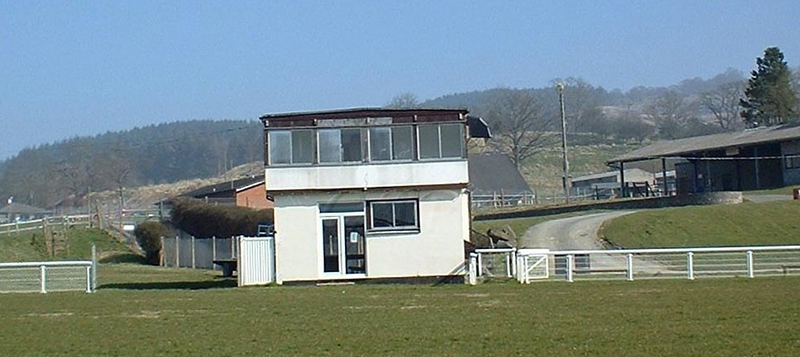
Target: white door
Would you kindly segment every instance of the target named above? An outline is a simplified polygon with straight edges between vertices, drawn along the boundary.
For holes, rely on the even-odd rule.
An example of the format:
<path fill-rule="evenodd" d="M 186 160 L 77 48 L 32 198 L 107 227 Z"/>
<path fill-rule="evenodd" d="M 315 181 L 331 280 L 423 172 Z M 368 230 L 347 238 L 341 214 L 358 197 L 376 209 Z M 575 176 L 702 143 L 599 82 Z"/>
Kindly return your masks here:
<path fill-rule="evenodd" d="M 272 283 L 275 279 L 274 268 L 274 246 L 272 237 L 238 237 L 237 272 L 239 286 L 258 285 L 264 285 Z"/>
<path fill-rule="evenodd" d="M 364 214 L 326 214 L 320 218 L 321 223 L 322 273 L 326 277 L 366 276 L 366 243 L 364 235 Z"/>

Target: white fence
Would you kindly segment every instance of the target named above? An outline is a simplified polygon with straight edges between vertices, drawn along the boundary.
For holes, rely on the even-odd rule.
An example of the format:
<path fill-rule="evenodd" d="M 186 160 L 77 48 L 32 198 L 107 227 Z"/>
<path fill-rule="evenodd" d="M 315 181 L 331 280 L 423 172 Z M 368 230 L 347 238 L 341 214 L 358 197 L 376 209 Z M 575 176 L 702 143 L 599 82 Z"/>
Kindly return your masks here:
<path fill-rule="evenodd" d="M 162 249 L 161 266 L 170 267 L 178 267 L 198 269 L 217 269 L 213 262 L 215 260 L 235 260 L 237 256 L 237 246 L 235 238 L 219 238 L 215 237 L 207 238 L 183 237 L 162 237 Z"/>
<path fill-rule="evenodd" d="M 274 241 L 272 237 L 238 237 L 239 246 L 237 259 L 238 267 L 237 276 L 238 282 L 238 286 L 261 285 L 269 284 L 275 281 L 274 252 Z"/>
<path fill-rule="evenodd" d="M 567 281 L 599 279 L 615 279 L 622 280 L 672 278 L 692 279 L 708 277 L 745 277 L 754 278 L 760 276 L 800 275 L 800 244 L 792 246 L 766 246 L 653 249 L 592 250 L 577 250 L 551 251 L 544 249 L 518 249 L 499 250 L 495 249 L 477 250 L 471 258 L 469 283 L 498 275 L 498 259 L 512 259 L 516 264 L 508 263 L 505 269 L 512 272 L 513 276 L 523 284 L 535 279 L 558 279 Z"/>
<path fill-rule="evenodd" d="M 64 261 L 28 262 L 0 263 L 0 293 L 19 292 L 37 292 L 44 293 L 58 291 L 84 291 L 91 294 L 96 288 L 97 266 L 96 246 L 92 246 L 92 261 Z"/>
<path fill-rule="evenodd" d="M 91 226 L 91 217 L 88 215 L 73 215 L 71 216 L 63 216 L 51 217 L 34 220 L 1 224 L 0 225 L 0 235 L 9 235 L 38 230 L 56 229 L 77 225 L 82 225 Z"/>

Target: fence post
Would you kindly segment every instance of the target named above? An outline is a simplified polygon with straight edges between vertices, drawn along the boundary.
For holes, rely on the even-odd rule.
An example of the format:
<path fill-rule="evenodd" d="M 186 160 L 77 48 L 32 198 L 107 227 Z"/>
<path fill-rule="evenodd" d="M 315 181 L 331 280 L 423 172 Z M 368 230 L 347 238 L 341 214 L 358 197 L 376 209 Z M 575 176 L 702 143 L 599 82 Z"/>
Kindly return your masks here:
<path fill-rule="evenodd" d="M 477 280 L 476 278 L 476 274 L 477 266 L 478 266 L 477 259 L 478 255 L 474 253 L 470 253 L 469 265 L 469 269 L 468 282 L 471 285 L 476 285 Z"/>
<path fill-rule="evenodd" d="M 688 252 L 687 255 L 687 275 L 688 279 L 693 280 L 694 280 L 693 259 L 694 252 Z"/>
<path fill-rule="evenodd" d="M 482 254 L 478 253 L 477 254 L 477 276 L 482 276 Z"/>
<path fill-rule="evenodd" d="M 507 252 L 506 255 L 506 261 L 507 273 L 507 277 L 512 277 L 512 273 L 511 264 L 512 266 L 511 257 L 511 252 Z"/>
<path fill-rule="evenodd" d="M 634 280 L 633 275 L 634 275 L 633 268 L 633 254 L 629 253 L 627 255 L 627 279 L 628 281 L 632 281 Z"/>
<path fill-rule="evenodd" d="M 15 220 L 15 227 L 16 235 L 19 235 L 19 221 Z"/>
<path fill-rule="evenodd" d="M 92 243 L 92 256 L 91 277 L 91 289 L 92 291 L 96 290 L 97 282 L 97 252 L 96 245 Z"/>
<path fill-rule="evenodd" d="M 573 268 L 574 258 L 572 254 L 570 254 L 566 256 L 566 277 L 568 282 L 573 282 Z"/>
<path fill-rule="evenodd" d="M 517 254 L 516 247 L 511 253 L 512 258 L 511 263 L 512 264 L 511 266 L 512 274 L 516 274 L 517 270 Z"/>
<path fill-rule="evenodd" d="M 217 260 L 216 253 L 216 240 L 215 236 L 212 236 L 212 270 L 216 270 L 216 264 L 213 263 L 213 261 Z"/>
<path fill-rule="evenodd" d="M 175 266 L 176 268 L 180 268 L 180 259 L 179 240 L 179 236 L 176 236 L 175 239 Z"/>
<path fill-rule="evenodd" d="M 40 291 L 42 293 L 46 293 L 46 266 L 41 264 L 40 269 L 40 286 L 41 284 Z"/>
<path fill-rule="evenodd" d="M 236 247 L 235 242 L 235 237 L 232 236 L 230 242 L 231 247 L 230 250 L 230 258 L 231 260 L 236 259 L 236 255 L 235 248 Z"/>
<path fill-rule="evenodd" d="M 92 267 L 87 265 L 86 270 L 86 293 L 92 293 Z"/>
<path fill-rule="evenodd" d="M 161 267 L 165 267 L 166 265 L 165 251 L 164 246 L 165 248 L 164 241 L 164 237 L 162 236 L 160 237 L 159 264 Z"/>
<path fill-rule="evenodd" d="M 191 238 L 191 250 L 192 256 L 191 265 L 192 269 L 195 269 L 196 267 L 196 259 L 195 255 L 196 251 L 195 244 L 195 238 L 193 235 Z"/>
<path fill-rule="evenodd" d="M 754 278 L 754 271 L 753 262 L 754 264 L 753 257 L 753 251 L 749 249 L 746 253 L 747 263 L 747 273 L 749 278 Z"/>

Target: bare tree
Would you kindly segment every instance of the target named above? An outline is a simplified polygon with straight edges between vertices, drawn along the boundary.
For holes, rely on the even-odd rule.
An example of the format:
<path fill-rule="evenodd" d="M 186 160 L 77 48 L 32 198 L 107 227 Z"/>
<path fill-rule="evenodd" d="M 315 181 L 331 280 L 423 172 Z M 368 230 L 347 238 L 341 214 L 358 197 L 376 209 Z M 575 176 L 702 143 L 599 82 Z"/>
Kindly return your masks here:
<path fill-rule="evenodd" d="M 745 126 L 739 114 L 740 108 L 740 100 L 743 96 L 745 83 L 743 82 L 733 82 L 719 86 L 718 88 L 712 91 L 704 93 L 701 98 L 701 105 L 714 115 L 717 123 L 721 128 L 728 131 L 741 129 Z"/>
<path fill-rule="evenodd" d="M 658 133 L 662 138 L 669 139 L 674 139 L 686 136 L 685 130 L 690 119 L 696 116 L 697 107 L 696 103 L 687 101 L 684 97 L 673 91 L 669 91 L 657 99 L 645 108 L 644 112 L 648 119 L 655 123 L 658 129 Z"/>
<path fill-rule="evenodd" d="M 519 168 L 525 160 L 539 152 L 542 148 L 550 143 L 552 136 L 548 136 L 546 130 L 550 129 L 553 119 L 541 116 L 539 104 L 527 90 L 502 89 L 497 91 L 489 101 L 484 111 L 485 117 L 493 128 L 494 137 L 491 141 L 492 146 L 498 151 L 508 156 L 515 164 Z"/>
<path fill-rule="evenodd" d="M 582 78 L 569 77 L 565 79 L 555 79 L 551 81 L 554 87 L 558 83 L 563 83 L 565 86 L 565 93 L 568 93 L 564 96 L 567 123 L 569 124 L 568 131 L 573 132 L 585 132 L 591 126 L 593 121 L 603 121 L 598 115 L 602 115 L 602 112 L 598 112 L 596 109 L 601 106 L 602 100 L 596 88 Z"/>
<path fill-rule="evenodd" d="M 398 95 L 394 97 L 386 104 L 385 108 L 398 109 L 408 109 L 419 108 L 420 104 L 418 99 L 416 95 L 410 92 L 406 92 Z"/>

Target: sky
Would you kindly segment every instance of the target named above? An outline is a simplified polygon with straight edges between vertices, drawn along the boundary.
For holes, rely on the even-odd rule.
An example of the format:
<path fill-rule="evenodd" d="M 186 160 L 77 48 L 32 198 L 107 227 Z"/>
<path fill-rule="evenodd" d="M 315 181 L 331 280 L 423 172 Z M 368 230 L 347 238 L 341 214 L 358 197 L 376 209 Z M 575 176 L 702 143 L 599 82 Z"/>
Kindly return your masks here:
<path fill-rule="evenodd" d="M 779 46 L 793 69 L 800 64 L 800 1 L 696 1 L 268 1 L 0 1 L 0 159 L 11 157 L 21 149 L 78 136 L 97 134 L 165 122 L 198 119 L 257 119 L 261 114 L 384 105 L 397 94 L 411 92 L 423 100 L 449 94 L 503 86 L 516 88 L 545 87 L 555 78 L 574 76 L 609 89 L 626 90 L 636 86 L 668 86 L 693 77 L 709 78 L 731 67 L 748 73 L 766 47 Z"/>

